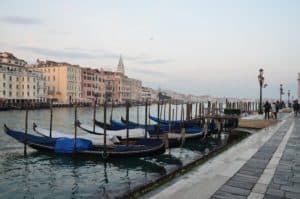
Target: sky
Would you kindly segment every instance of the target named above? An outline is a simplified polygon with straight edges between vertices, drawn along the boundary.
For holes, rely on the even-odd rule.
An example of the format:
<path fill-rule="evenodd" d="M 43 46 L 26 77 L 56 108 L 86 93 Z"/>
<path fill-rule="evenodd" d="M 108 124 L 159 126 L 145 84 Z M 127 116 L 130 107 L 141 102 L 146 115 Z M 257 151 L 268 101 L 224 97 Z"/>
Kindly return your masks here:
<path fill-rule="evenodd" d="M 0 13 L 0 51 L 12 52 L 18 57 L 32 63 L 39 59 L 46 60 L 63 61 L 87 67 L 115 70 L 120 54 L 124 57 L 125 73 L 130 77 L 142 80 L 144 86 L 155 88 L 169 89 L 187 94 L 258 98 L 259 88 L 257 77 L 259 68 L 263 68 L 267 86 L 263 91 L 264 97 L 279 98 L 279 85 L 283 84 L 284 91 L 291 90 L 291 96 L 297 96 L 297 74 L 300 70 L 300 0 L 194 0 L 179 1 L 175 0 L 118 0 L 103 1 L 99 0 L 53 0 L 49 1 L 29 0 L 24 1 L 14 0 L 1 0 Z"/>

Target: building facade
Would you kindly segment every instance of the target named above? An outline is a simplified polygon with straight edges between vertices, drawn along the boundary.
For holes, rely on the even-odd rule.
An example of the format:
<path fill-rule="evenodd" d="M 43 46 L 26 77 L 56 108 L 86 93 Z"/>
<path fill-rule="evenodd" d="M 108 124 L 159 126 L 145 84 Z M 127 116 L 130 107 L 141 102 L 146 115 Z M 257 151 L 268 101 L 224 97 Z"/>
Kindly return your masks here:
<path fill-rule="evenodd" d="M 24 60 L 16 58 L 13 54 L 5 52 L 0 53 L 0 100 L 15 104 L 20 103 L 46 102 L 46 97 L 45 82 L 43 78 L 43 74 L 40 72 L 32 71 L 25 67 L 27 63 Z"/>
<path fill-rule="evenodd" d="M 146 101 L 150 102 L 154 102 L 158 100 L 158 93 L 159 93 L 158 91 L 148 87 L 142 87 L 141 90 L 141 101 L 145 102 Z"/>
<path fill-rule="evenodd" d="M 87 68 L 83 68 L 81 69 L 82 89 L 82 97 L 85 102 L 94 102 L 96 98 L 98 103 L 103 103 L 105 98 L 105 92 L 106 88 L 105 84 L 104 71 L 102 70 Z"/>
<path fill-rule="evenodd" d="M 81 88 L 82 84 L 81 77 L 81 69 L 78 65 L 74 65 L 64 62 L 57 62 L 48 60 L 44 61 L 37 60 L 37 63 L 31 66 L 31 70 L 39 71 L 43 73 L 44 79 L 46 82 L 48 97 L 47 95 L 48 100 L 51 99 L 55 102 L 65 104 L 70 104 L 76 102 L 82 102 L 83 100 L 81 94 Z"/>

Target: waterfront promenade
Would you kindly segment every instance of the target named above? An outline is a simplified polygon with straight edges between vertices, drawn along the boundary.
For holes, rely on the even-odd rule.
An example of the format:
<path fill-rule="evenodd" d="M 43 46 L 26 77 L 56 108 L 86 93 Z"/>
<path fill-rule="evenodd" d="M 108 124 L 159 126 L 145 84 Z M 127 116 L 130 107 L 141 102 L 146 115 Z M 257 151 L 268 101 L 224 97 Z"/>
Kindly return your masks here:
<path fill-rule="evenodd" d="M 300 118 L 295 118 L 290 114 L 284 116 L 281 122 L 274 126 L 258 131 L 233 147 L 202 165 L 196 168 L 187 174 L 180 177 L 170 182 L 158 189 L 144 196 L 144 198 L 150 198 L 154 199 L 165 198 L 242 198 L 300 198 L 300 157 L 298 154 L 300 151 L 298 144 L 300 140 Z"/>

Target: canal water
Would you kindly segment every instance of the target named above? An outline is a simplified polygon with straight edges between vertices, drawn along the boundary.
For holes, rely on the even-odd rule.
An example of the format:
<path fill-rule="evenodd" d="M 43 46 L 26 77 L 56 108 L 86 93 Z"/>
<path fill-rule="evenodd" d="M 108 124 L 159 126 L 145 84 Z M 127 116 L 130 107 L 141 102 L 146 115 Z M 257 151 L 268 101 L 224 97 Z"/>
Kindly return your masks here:
<path fill-rule="evenodd" d="M 23 145 L 6 135 L 2 129 L 3 125 L 7 124 L 10 128 L 18 130 L 24 130 L 25 122 L 25 111 L 9 111 L 0 113 L 0 198 L 110 198 L 114 198 L 121 197 L 137 188 L 173 171 L 178 168 L 183 166 L 200 157 L 219 146 L 226 144 L 226 136 L 221 136 L 221 138 L 211 138 L 195 140 L 182 148 L 170 149 L 161 155 L 151 157 L 139 158 L 131 158 L 115 160 L 104 162 L 99 158 L 89 159 L 84 159 L 61 156 L 51 155 L 38 152 L 33 149 L 29 149 L 26 157 L 23 153 Z M 74 130 L 74 108 L 59 108 L 53 110 L 53 130 L 60 131 L 66 133 L 73 134 Z M 32 123 L 36 122 L 39 126 L 49 128 L 50 110 L 33 110 L 29 112 L 29 132 L 32 132 Z M 92 124 L 93 108 L 83 107 L 85 108 L 78 108 L 78 115 L 80 120 L 87 123 Z M 144 122 L 144 107 L 130 107 L 130 120 L 135 121 Z M 108 109 L 108 114 L 113 113 L 112 119 L 120 120 L 120 116 L 125 116 L 125 107 L 119 107 L 112 110 Z M 103 117 L 103 108 L 97 108 L 97 119 L 102 121 Z M 155 115 L 157 110 L 156 106 L 151 106 L 151 114 Z M 180 116 L 179 111 L 182 107 L 178 107 L 178 119 Z M 172 106 L 173 111 L 175 116 L 175 106 Z M 166 119 L 168 115 L 166 110 Z"/>

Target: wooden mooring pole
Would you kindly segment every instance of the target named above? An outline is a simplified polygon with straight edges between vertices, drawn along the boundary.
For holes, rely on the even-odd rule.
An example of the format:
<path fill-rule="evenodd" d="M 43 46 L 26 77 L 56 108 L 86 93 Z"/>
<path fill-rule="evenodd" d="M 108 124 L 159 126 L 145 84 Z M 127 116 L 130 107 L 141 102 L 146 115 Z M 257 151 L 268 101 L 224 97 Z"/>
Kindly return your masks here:
<path fill-rule="evenodd" d="M 50 124 L 49 137 L 52 138 L 52 130 L 53 116 L 53 102 L 51 98 L 50 103 Z"/>
<path fill-rule="evenodd" d="M 145 108 L 145 136 L 143 137 L 147 138 L 147 134 L 148 124 L 147 126 L 148 121 L 147 123 L 148 117 L 148 103 L 146 99 Z"/>
<path fill-rule="evenodd" d="M 129 102 L 126 102 L 126 144 L 128 147 L 129 143 Z"/>
<path fill-rule="evenodd" d="M 24 148 L 24 155 L 27 155 L 27 139 L 28 125 L 28 109 L 27 107 L 25 114 L 25 133 Z"/>

